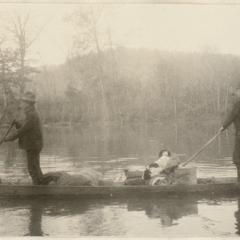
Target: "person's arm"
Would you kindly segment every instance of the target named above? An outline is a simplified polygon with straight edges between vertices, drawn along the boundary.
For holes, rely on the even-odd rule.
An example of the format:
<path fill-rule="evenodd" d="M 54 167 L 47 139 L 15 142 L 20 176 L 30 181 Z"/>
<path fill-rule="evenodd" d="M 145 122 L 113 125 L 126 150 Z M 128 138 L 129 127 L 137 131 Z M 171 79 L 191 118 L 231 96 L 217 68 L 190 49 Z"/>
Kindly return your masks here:
<path fill-rule="evenodd" d="M 155 162 L 156 163 L 152 163 L 148 166 L 151 168 L 152 167 L 156 168 L 159 167 L 159 164 Z"/>
<path fill-rule="evenodd" d="M 30 116 L 26 119 L 25 123 L 20 127 L 20 123 L 17 123 L 16 128 L 19 127 L 21 128 L 18 129 L 17 132 L 11 135 L 6 137 L 4 140 L 5 141 L 13 141 L 18 138 L 22 136 L 32 128 L 34 124 L 35 119 L 34 116 Z"/>
<path fill-rule="evenodd" d="M 19 121 L 15 120 L 14 124 L 15 124 L 16 129 L 20 129 L 22 126 L 22 125 Z"/>
<path fill-rule="evenodd" d="M 240 102 L 236 102 L 238 103 L 235 103 L 232 109 L 229 114 L 226 118 L 222 125 L 223 126 L 219 129 L 222 131 L 223 131 L 230 126 L 235 119 L 240 113 Z"/>

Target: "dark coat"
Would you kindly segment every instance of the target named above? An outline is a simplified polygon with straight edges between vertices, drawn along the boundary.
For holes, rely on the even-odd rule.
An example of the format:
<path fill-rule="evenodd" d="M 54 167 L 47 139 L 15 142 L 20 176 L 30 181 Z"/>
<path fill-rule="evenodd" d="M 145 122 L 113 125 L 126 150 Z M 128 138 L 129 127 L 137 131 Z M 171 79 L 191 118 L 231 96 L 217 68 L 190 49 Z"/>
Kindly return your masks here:
<path fill-rule="evenodd" d="M 233 154 L 233 162 L 238 166 L 240 166 L 240 100 L 238 100 L 233 106 L 230 112 L 226 118 L 223 124 L 223 128 L 225 129 L 233 123 L 235 127 L 236 132 L 235 135 L 235 142 Z"/>
<path fill-rule="evenodd" d="M 11 135 L 6 138 L 6 141 L 12 141 L 16 139 L 19 139 L 19 147 L 25 150 L 41 150 L 43 146 L 43 140 L 41 124 L 40 119 L 37 112 L 36 112 L 35 108 L 33 108 L 26 112 L 26 116 L 25 120 L 23 124 L 17 123 L 16 126 L 17 130 L 16 133 Z"/>
<path fill-rule="evenodd" d="M 233 106 L 231 110 L 223 123 L 223 128 L 225 129 L 233 123 L 235 127 L 236 131 L 236 135 L 239 135 L 240 137 L 240 100 L 238 100 Z"/>

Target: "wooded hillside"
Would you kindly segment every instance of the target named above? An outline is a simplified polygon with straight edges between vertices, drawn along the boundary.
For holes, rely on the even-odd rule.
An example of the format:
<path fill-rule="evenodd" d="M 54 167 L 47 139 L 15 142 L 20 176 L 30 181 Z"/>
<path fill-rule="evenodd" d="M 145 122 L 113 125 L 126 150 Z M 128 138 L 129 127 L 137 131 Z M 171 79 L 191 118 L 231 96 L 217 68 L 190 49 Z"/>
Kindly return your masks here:
<path fill-rule="evenodd" d="M 191 54 L 154 51 L 138 49 L 117 48 L 119 49 L 102 52 L 101 59 L 101 75 L 99 71 L 99 60 L 96 53 L 70 59 L 63 65 L 43 68 L 34 80 L 40 100 L 39 107 L 43 114 L 45 122 L 85 122 L 89 123 L 101 120 L 110 121 L 116 121 L 120 123 L 136 121 L 162 121 L 174 119 L 189 119 L 193 120 L 204 119 L 214 119 L 226 111 L 231 101 L 231 89 L 240 79 L 240 59 L 234 56 L 209 53 L 195 53 Z M 106 104 L 103 112 L 103 98 Z"/>

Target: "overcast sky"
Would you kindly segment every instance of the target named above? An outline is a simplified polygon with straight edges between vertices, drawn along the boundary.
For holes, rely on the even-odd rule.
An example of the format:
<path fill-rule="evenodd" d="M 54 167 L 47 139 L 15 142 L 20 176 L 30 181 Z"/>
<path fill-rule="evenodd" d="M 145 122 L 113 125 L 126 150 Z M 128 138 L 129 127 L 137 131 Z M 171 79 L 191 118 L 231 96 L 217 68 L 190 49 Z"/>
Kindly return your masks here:
<path fill-rule="evenodd" d="M 230 53 L 240 55 L 240 5 L 236 6 L 210 5 L 177 5 L 135 4 L 131 5 L 127 4 L 109 4 L 104 6 L 109 14 L 101 24 L 111 29 L 113 42 L 118 45 L 133 47 L 143 47 L 153 49 L 168 50 L 172 51 L 176 50 L 189 52 L 198 51 L 216 51 L 220 53 Z M 39 64 L 58 64 L 63 62 L 72 50 L 73 37 L 75 33 L 75 29 L 71 23 L 64 21 L 65 16 L 86 5 L 61 4 L 13 4 L 9 5 L 5 4 L 0 4 L 0 11 L 9 16 L 16 13 L 21 14 L 29 12 L 32 19 L 33 33 L 38 27 L 45 26 L 43 30 L 31 49 L 31 51 Z"/>

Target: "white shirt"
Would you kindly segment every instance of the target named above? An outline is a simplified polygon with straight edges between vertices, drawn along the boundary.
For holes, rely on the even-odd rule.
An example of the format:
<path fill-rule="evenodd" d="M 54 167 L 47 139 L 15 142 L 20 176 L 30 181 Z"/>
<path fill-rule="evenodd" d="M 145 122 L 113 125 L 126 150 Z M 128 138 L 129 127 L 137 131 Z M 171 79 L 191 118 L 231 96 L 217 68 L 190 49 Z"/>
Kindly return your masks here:
<path fill-rule="evenodd" d="M 166 168 L 170 160 L 170 157 L 166 156 L 164 156 L 160 157 L 157 161 L 154 162 L 156 163 L 160 166 L 156 168 L 152 167 L 154 168 L 150 168 L 151 173 L 151 177 L 158 175 Z"/>
<path fill-rule="evenodd" d="M 154 162 L 158 164 L 160 168 L 165 169 L 167 166 L 170 160 L 170 157 L 166 156 L 164 156 L 160 157 L 157 161 Z"/>

